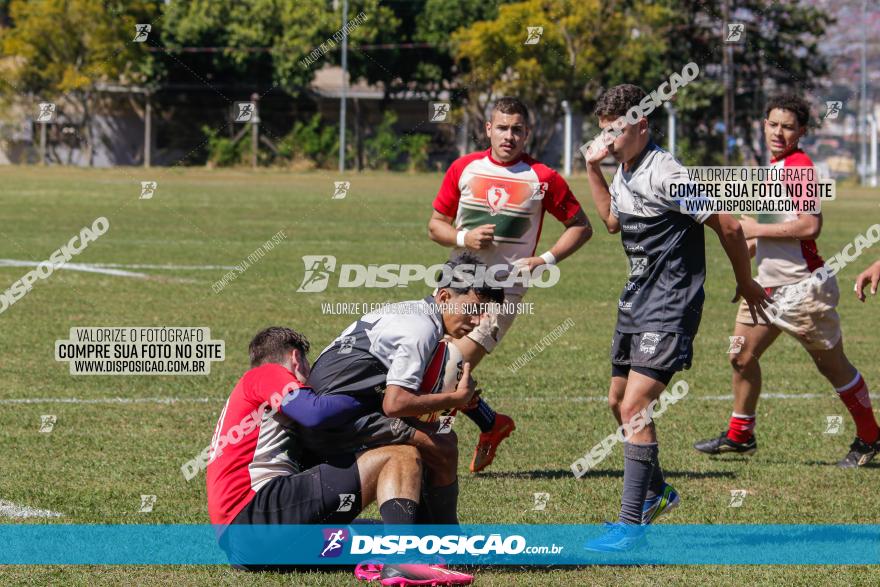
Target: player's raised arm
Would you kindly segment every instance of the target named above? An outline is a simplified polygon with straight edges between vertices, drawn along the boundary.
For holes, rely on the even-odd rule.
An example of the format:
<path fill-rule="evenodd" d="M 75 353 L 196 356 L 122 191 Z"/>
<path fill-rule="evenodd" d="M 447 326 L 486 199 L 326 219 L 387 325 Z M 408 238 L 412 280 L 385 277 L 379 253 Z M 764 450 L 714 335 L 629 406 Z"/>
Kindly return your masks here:
<path fill-rule="evenodd" d="M 715 231 L 731 263 L 737 283 L 737 291 L 733 301 L 737 301 L 740 297 L 744 298 L 749 306 L 753 321 L 757 324 L 757 315 L 770 322 L 764 311 L 768 304 L 770 299 L 763 287 L 752 279 L 749 249 L 742 228 L 737 220 L 728 214 L 716 214 L 709 217 L 704 223 Z"/>
<path fill-rule="evenodd" d="M 607 227 L 608 232 L 613 234 L 620 232 L 620 224 L 617 217 L 612 210 L 612 199 L 608 185 L 602 173 L 600 164 L 608 155 L 608 148 L 601 139 L 595 139 L 584 153 L 586 163 L 588 183 L 591 191 L 591 195 L 601 219 Z"/>
<path fill-rule="evenodd" d="M 865 302 L 866 296 L 864 288 L 869 284 L 871 285 L 870 291 L 871 295 L 876 295 L 878 287 L 880 283 L 880 260 L 878 260 L 861 273 L 856 279 L 854 290 L 859 300 Z"/>

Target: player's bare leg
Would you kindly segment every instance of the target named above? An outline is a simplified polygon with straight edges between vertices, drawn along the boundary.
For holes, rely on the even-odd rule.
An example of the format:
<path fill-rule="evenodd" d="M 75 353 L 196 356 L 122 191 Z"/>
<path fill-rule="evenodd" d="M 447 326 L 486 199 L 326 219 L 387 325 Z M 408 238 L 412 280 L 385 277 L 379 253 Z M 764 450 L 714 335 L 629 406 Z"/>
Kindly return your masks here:
<path fill-rule="evenodd" d="M 643 525 L 644 506 L 650 490 L 660 493 L 665 485 L 659 463 L 657 438 L 654 422 L 649 422 L 639 431 L 634 430 L 624 444 L 624 481 L 619 518 L 619 522 L 631 525 Z M 619 406 L 620 418 L 624 424 L 631 421 L 654 400 L 658 399 L 666 387 L 665 383 L 631 370 L 626 380 L 626 386 L 623 399 Z"/>
<path fill-rule="evenodd" d="M 736 323 L 733 336 L 742 342 L 739 351 L 729 353 L 729 360 L 733 370 L 732 377 L 732 387 L 734 398 L 733 411 L 728 424 L 728 428 L 717 437 L 697 442 L 693 447 L 702 452 L 715 455 L 725 453 L 752 454 L 758 449 L 753 433 L 756 423 L 756 410 L 762 387 L 762 377 L 760 365 L 760 358 L 779 336 L 781 329 L 771 325 Z"/>
<path fill-rule="evenodd" d="M 458 464 L 458 452 L 457 435 L 453 432 L 442 434 L 430 433 L 417 429 L 409 444 L 417 448 L 423 460 L 426 476 L 426 486 L 423 493 L 423 510 L 428 518 L 428 523 L 439 524 L 458 524 L 457 512 L 458 490 L 457 468 Z"/>
<path fill-rule="evenodd" d="M 831 349 L 825 350 L 807 349 L 807 350 L 821 374 L 829 381 L 848 410 L 856 426 L 856 437 L 850 448 L 849 453 L 838 463 L 839 467 L 848 468 L 862 466 L 871 461 L 880 450 L 880 429 L 873 412 L 867 384 L 862 376 L 845 356 L 842 339 Z"/>
<path fill-rule="evenodd" d="M 421 489 L 422 460 L 418 450 L 414 446 L 402 445 L 389 445 L 365 451 L 358 455 L 357 459 L 363 506 L 377 499 L 379 506 L 391 499 L 398 498 L 418 502 Z"/>
<path fill-rule="evenodd" d="M 515 424 L 509 416 L 497 413 L 480 397 L 475 408 L 461 411 L 480 427 L 481 433 L 470 466 L 470 472 L 477 472 L 481 471 L 490 465 L 494 459 L 498 445 L 515 430 Z M 465 361 L 470 363 L 473 370 L 488 353 L 484 347 L 469 337 L 464 337 L 451 340 L 462 354 Z"/>
<path fill-rule="evenodd" d="M 611 383 L 608 395 L 608 404 L 619 426 L 623 423 L 621 416 L 620 406 L 623 401 L 627 385 L 627 378 L 619 376 L 612 376 Z"/>

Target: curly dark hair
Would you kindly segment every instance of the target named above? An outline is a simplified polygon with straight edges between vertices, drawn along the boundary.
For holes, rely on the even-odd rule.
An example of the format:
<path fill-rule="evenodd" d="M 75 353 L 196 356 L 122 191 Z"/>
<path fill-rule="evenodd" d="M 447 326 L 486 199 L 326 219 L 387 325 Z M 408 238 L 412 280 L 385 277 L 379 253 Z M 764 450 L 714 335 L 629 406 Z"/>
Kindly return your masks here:
<path fill-rule="evenodd" d="M 808 127 L 810 120 L 810 103 L 803 98 L 794 94 L 783 94 L 771 98 L 767 103 L 765 112 L 765 116 L 769 116 L 770 112 L 774 109 L 779 109 L 788 110 L 795 114 L 800 127 Z"/>
<path fill-rule="evenodd" d="M 594 113 L 599 118 L 624 116 L 633 106 L 637 106 L 647 94 L 641 87 L 630 84 L 621 84 L 613 87 L 605 91 L 598 100 Z"/>
<path fill-rule="evenodd" d="M 253 338 L 249 345 L 249 355 L 251 367 L 256 367 L 266 363 L 281 363 L 285 354 L 295 349 L 300 350 L 304 356 L 309 352 L 310 344 L 304 336 L 289 328 L 277 326 L 272 326 L 262 330 Z"/>

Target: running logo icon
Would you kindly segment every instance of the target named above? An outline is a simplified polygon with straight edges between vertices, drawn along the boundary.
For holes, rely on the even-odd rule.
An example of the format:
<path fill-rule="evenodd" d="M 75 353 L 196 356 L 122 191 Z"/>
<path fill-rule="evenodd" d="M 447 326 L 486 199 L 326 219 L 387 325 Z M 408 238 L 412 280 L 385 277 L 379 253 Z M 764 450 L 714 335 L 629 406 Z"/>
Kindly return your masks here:
<path fill-rule="evenodd" d="M 251 122 L 256 110 L 256 104 L 253 102 L 236 102 L 237 112 L 235 122 L 239 123 Z"/>
<path fill-rule="evenodd" d="M 728 507 L 740 507 L 742 506 L 747 493 L 746 490 L 739 489 L 735 489 L 730 491 L 731 498 Z"/>
<path fill-rule="evenodd" d="M 339 512 L 347 512 L 351 511 L 355 501 L 355 494 L 339 494 L 339 498 L 340 502 L 339 506 L 336 511 Z"/>
<path fill-rule="evenodd" d="M 823 119 L 837 119 L 841 111 L 842 111 L 843 103 L 842 101 L 826 101 L 826 113 Z"/>
<path fill-rule="evenodd" d="M 41 415 L 41 424 L 39 430 L 40 433 L 51 433 L 57 420 L 57 415 Z"/>
<path fill-rule="evenodd" d="M 133 37 L 133 42 L 141 43 L 146 41 L 151 30 L 151 24 L 136 24 L 136 34 L 134 38 Z"/>
<path fill-rule="evenodd" d="M 535 492 L 534 495 L 534 504 L 533 511 L 542 511 L 546 509 L 546 505 L 549 502 L 550 494 L 545 492 Z"/>
<path fill-rule="evenodd" d="M 431 102 L 430 107 L 429 114 L 431 122 L 446 122 L 451 106 L 449 102 Z"/>
<path fill-rule="evenodd" d="M 437 430 L 437 434 L 447 434 L 452 431 L 453 426 L 455 418 L 454 416 L 449 415 L 441 418 L 438 429 Z"/>
<path fill-rule="evenodd" d="M 157 188 L 157 181 L 141 181 L 141 194 L 139 199 L 152 199 Z"/>
<path fill-rule="evenodd" d="M 329 278 L 331 274 L 335 269 L 336 263 L 336 257 L 329 255 L 307 255 L 302 257 L 304 265 L 306 271 L 302 283 L 296 291 L 300 293 L 312 293 L 321 292 L 325 290 L 329 282 Z"/>
<path fill-rule="evenodd" d="M 648 258 L 643 256 L 635 256 L 630 258 L 630 263 L 631 267 L 630 272 L 630 276 L 638 276 L 644 274 L 647 269 L 648 263 Z"/>
<path fill-rule="evenodd" d="M 141 495 L 141 503 L 140 507 L 138 511 L 141 513 L 151 513 L 157 500 L 157 495 Z"/>
<path fill-rule="evenodd" d="M 826 417 L 826 428 L 823 434 L 839 434 L 841 430 L 843 423 L 843 417 L 839 415 L 832 415 Z"/>
<path fill-rule="evenodd" d="M 324 543 L 323 548 L 319 556 L 322 558 L 329 558 L 341 556 L 343 549 L 343 544 L 348 538 L 348 531 L 344 529 L 323 529 L 324 537 Z"/>
<path fill-rule="evenodd" d="M 331 199 L 344 199 L 347 195 L 348 191 L 350 188 L 350 181 L 335 181 L 334 184 L 334 193 Z"/>
<path fill-rule="evenodd" d="M 741 23 L 727 23 L 727 35 L 725 39 L 725 43 L 733 43 L 740 42 L 742 38 L 745 31 L 745 25 Z"/>
<path fill-rule="evenodd" d="M 739 336 L 729 336 L 729 345 L 728 354 L 736 354 L 740 353 L 745 342 L 745 336 L 737 335 Z"/>
<path fill-rule="evenodd" d="M 55 116 L 56 110 L 56 105 L 53 103 L 39 103 L 39 112 L 37 116 L 37 122 L 44 123 L 48 123 L 53 122 Z"/>
<path fill-rule="evenodd" d="M 543 27 L 539 26 L 540 27 L 527 27 L 527 38 L 523 45 L 534 45 L 538 44 L 542 36 L 543 32 Z"/>

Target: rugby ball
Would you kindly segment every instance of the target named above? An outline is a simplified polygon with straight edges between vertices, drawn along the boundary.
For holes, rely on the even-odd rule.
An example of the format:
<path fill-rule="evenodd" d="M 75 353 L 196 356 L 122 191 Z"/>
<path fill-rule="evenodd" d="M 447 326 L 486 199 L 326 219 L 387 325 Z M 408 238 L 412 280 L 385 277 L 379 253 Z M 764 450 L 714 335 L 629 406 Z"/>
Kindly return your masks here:
<path fill-rule="evenodd" d="M 463 358 L 461 353 L 455 345 L 442 339 L 434 351 L 422 380 L 419 392 L 423 394 L 434 393 L 449 393 L 455 390 L 462 376 Z M 442 410 L 417 416 L 419 420 L 430 423 L 438 421 L 441 417 L 449 415 L 453 412 L 454 408 Z"/>

